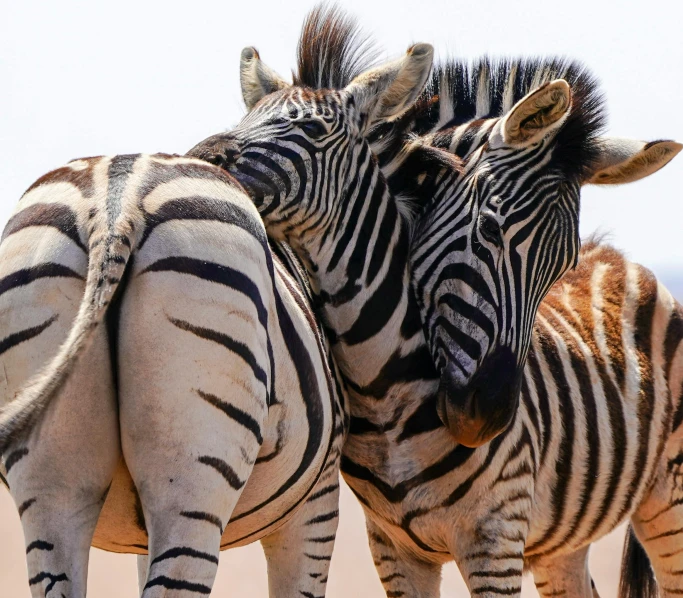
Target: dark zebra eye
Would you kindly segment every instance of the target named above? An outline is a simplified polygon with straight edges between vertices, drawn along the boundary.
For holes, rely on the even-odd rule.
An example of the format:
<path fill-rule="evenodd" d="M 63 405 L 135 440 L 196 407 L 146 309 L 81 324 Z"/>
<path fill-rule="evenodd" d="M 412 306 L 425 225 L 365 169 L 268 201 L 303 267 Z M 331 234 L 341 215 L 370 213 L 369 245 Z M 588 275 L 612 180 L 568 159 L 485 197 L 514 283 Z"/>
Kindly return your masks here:
<path fill-rule="evenodd" d="M 299 127 L 309 138 L 313 139 L 317 139 L 325 135 L 327 131 L 323 125 L 318 121 L 312 120 L 310 121 L 303 121 L 299 123 Z"/>
<path fill-rule="evenodd" d="M 497 246 L 501 246 L 502 244 L 501 228 L 495 217 L 491 214 L 482 214 L 479 218 L 479 231 L 485 240 Z"/>

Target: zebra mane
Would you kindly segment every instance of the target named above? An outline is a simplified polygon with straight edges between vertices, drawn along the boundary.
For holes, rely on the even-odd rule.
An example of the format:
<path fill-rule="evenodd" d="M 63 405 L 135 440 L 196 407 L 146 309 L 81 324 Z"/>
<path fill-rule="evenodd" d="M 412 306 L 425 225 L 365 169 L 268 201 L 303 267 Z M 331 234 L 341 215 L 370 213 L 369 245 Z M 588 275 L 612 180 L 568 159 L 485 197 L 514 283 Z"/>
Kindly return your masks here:
<path fill-rule="evenodd" d="M 347 15 L 338 6 L 321 3 L 310 12 L 304 22 L 297 49 L 297 71 L 293 76 L 294 84 L 317 89 L 340 89 L 345 87 L 357 76 L 372 66 L 378 53 L 370 38 L 362 33 L 355 19 Z"/>
<path fill-rule="evenodd" d="M 605 124 L 604 99 L 596 78 L 582 63 L 564 58 L 507 58 L 495 60 L 485 56 L 470 63 L 459 60 L 451 60 L 436 66 L 425 90 L 413 108 L 395 122 L 379 127 L 378 133 L 388 136 L 385 147 L 403 143 L 412 135 L 422 135 L 448 129 L 471 121 L 502 116 L 518 101 L 542 84 L 560 78 L 567 80 L 572 90 L 572 107 L 569 117 L 556 136 L 556 146 L 552 157 L 567 176 L 580 178 L 587 174 L 598 157 L 597 138 Z"/>

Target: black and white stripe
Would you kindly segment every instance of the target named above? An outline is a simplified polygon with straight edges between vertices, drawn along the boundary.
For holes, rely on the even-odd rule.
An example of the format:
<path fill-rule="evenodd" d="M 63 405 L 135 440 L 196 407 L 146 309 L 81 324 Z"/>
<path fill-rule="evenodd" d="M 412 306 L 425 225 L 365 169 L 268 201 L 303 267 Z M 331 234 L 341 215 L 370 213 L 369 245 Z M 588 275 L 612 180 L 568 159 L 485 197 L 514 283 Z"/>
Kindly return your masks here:
<path fill-rule="evenodd" d="M 267 553 L 272 594 L 323 596 L 337 522 L 339 460 L 344 430 L 342 387 L 329 374 L 327 353 L 291 256 L 286 263 L 273 256 L 260 218 L 240 186 L 222 171 L 199 161 L 163 155 L 131 155 L 77 160 L 42 177 L 26 192 L 5 229 L 0 247 L 0 358 L 6 378 L 2 387 L 0 434 L 5 478 L 19 507 L 27 543 L 30 584 L 65 595 L 84 595 L 89 544 L 117 552 L 150 553 L 149 567 L 144 566 L 144 597 L 159 596 L 175 590 L 208 595 L 218 564 L 218 551 L 262 539 Z"/>
<path fill-rule="evenodd" d="M 532 326 L 544 293 L 578 258 L 579 185 L 606 174 L 609 182 L 636 180 L 666 163 L 673 155 L 651 160 L 644 143 L 615 163 L 612 143 L 596 137 L 601 109 L 588 79 L 572 80 L 531 81 L 522 98 L 508 93 L 506 114 L 462 127 L 468 134 L 460 160 L 429 137 L 404 142 L 397 168 L 386 162 L 391 183 L 419 205 L 415 221 L 404 219 L 405 208 L 393 198 L 363 137 L 367 127 L 395 116 L 411 104 L 397 89 L 410 96 L 420 84 L 419 61 L 429 52 L 419 45 L 403 59 L 349 81 L 336 80 L 337 91 L 310 89 L 321 76 L 289 88 L 262 66 L 255 50 L 244 51 L 242 73 L 256 73 L 262 88 L 276 93 L 244 96 L 252 112 L 230 133 L 215 136 L 196 146 L 191 153 L 229 169 L 250 190 L 271 234 L 287 239 L 306 264 L 322 319 L 333 340 L 333 352 L 350 391 L 351 426 L 342 464 L 343 474 L 366 509 L 372 552 L 389 596 L 436 596 L 441 564 L 455 557 L 474 596 L 519 595 L 525 556 L 531 559 L 544 593 L 558 595 L 570 589 L 594 593 L 583 562 L 587 538 L 569 515 L 568 528 L 557 534 L 569 509 L 564 498 L 591 471 L 573 474 L 556 466 L 573 462 L 576 424 L 589 422 L 580 388 L 565 379 L 563 388 L 552 379 L 571 359 L 572 344 L 554 329 L 547 339 Z M 553 557 L 556 587 L 549 587 L 543 561 L 533 549 L 525 555 L 525 544 L 549 525 L 536 511 L 555 521 L 545 557 Z M 537 357 L 536 342 L 555 342 L 556 358 L 537 379 L 524 364 L 529 346 Z M 412 250 L 415 280 L 430 345 L 422 336 L 420 312 L 408 288 L 409 225 L 415 229 Z M 541 454 L 555 456 L 546 463 L 563 481 L 554 491 L 537 482 Z M 333 50 L 337 38 L 322 27 L 313 37 Z M 476 445 L 504 430 L 489 443 L 476 449 L 455 443 L 454 436 Z M 555 429 L 545 449 L 537 431 Z M 526 390 L 534 385 L 547 400 L 552 408 Z M 318 50 L 310 59 L 323 66 L 326 59 Z M 669 295 L 662 291 L 663 305 L 673 306 Z M 571 545 L 575 530 L 585 542 Z M 442 370 L 440 384 L 431 356 Z M 569 411 L 584 418 L 567 422 Z M 557 391 L 568 388 L 564 401 Z"/>

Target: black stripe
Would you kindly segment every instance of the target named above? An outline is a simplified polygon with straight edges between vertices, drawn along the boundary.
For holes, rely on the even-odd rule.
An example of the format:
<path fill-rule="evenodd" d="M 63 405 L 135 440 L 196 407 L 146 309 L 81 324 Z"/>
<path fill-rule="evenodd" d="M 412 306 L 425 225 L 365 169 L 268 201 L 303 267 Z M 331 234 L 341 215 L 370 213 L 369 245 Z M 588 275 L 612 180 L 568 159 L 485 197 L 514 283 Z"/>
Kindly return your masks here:
<path fill-rule="evenodd" d="M 237 226 L 259 241 L 265 252 L 267 245 L 267 241 L 262 221 L 253 214 L 226 200 L 200 196 L 191 196 L 167 201 L 155 212 L 146 216 L 146 227 L 137 248 L 141 249 L 155 228 L 163 223 L 173 220 L 205 220 L 225 223 Z"/>
<path fill-rule="evenodd" d="M 29 508 L 35 503 L 37 499 L 36 498 L 32 498 L 25 501 L 18 507 L 18 511 L 20 518 L 21 518 L 28 508 Z"/>
<path fill-rule="evenodd" d="M 398 307 L 404 293 L 405 273 L 408 257 L 407 252 L 408 248 L 406 227 L 402 225 L 392 253 L 390 263 L 384 278 L 372 295 L 363 305 L 357 318 L 350 328 L 339 337 L 348 345 L 360 344 L 378 333 L 386 326 Z"/>
<path fill-rule="evenodd" d="M 433 431 L 444 426 L 437 414 L 436 405 L 437 402 L 435 394 L 422 402 L 407 419 L 402 431 L 397 438 L 395 442 L 400 443 L 417 435 Z"/>
<path fill-rule="evenodd" d="M 83 280 L 82 276 L 69 268 L 60 264 L 54 263 L 44 263 L 33 267 L 18 270 L 0 280 L 0 295 L 12 289 L 30 284 L 34 281 L 42 278 L 61 277 L 78 278 L 76 279 Z"/>
<path fill-rule="evenodd" d="M 153 161 L 149 163 L 149 167 L 144 174 L 144 178 L 137 191 L 139 202 L 161 185 L 180 178 L 186 178 L 198 180 L 208 180 L 219 181 L 233 187 L 238 188 L 236 181 L 225 171 L 205 162 L 180 162 L 172 158 L 169 162 L 159 162 Z"/>
<path fill-rule="evenodd" d="M 670 381 L 673 376 L 672 368 L 675 354 L 683 339 L 683 310 L 677 302 L 668 324 L 665 339 L 665 355 L 667 379 Z M 677 408 L 673 415 L 672 430 L 677 431 L 680 426 L 683 425 L 683 387 L 676 389 L 672 389 L 672 399 L 674 403 L 678 402 Z"/>
<path fill-rule="evenodd" d="M 29 586 L 35 585 L 40 583 L 46 579 L 50 580 L 50 583 L 45 587 L 44 591 L 45 597 L 50 592 L 57 583 L 64 581 L 70 581 L 66 574 L 62 573 L 63 574 L 56 575 L 46 572 L 41 572 L 29 580 Z"/>
<path fill-rule="evenodd" d="M 201 338 L 214 342 L 223 346 L 235 354 L 242 358 L 251 369 L 256 379 L 260 381 L 263 385 L 267 387 L 267 376 L 264 370 L 261 368 L 251 350 L 243 343 L 237 341 L 228 335 L 211 329 L 193 325 L 188 322 L 174 318 L 168 317 L 168 319 L 172 324 L 181 329 L 189 332 Z"/>
<path fill-rule="evenodd" d="M 259 423 L 248 413 L 223 400 L 212 394 L 196 389 L 197 394 L 203 399 L 226 414 L 230 418 L 245 428 L 253 434 L 260 446 L 263 442 L 263 439 Z"/>
<path fill-rule="evenodd" d="M 54 545 L 49 542 L 41 540 L 36 540 L 31 542 L 26 549 L 27 556 L 31 551 L 36 550 L 52 551 L 54 549 Z"/>
<path fill-rule="evenodd" d="M 187 518 L 196 520 L 205 521 L 214 525 L 219 528 L 222 537 L 224 529 L 221 520 L 216 516 L 209 513 L 204 512 L 200 511 L 182 511 L 180 515 Z"/>
<path fill-rule="evenodd" d="M 568 485 L 572 478 L 574 448 L 575 426 L 574 406 L 570 392 L 570 386 L 566 376 L 556 343 L 551 340 L 541 348 L 550 373 L 554 380 L 557 391 L 557 400 L 559 408 L 559 428 L 558 433 L 562 434 L 559 440 L 559 448 L 556 467 L 556 481 L 550 501 L 552 506 L 551 524 L 542 536 L 533 544 L 526 547 L 529 552 L 541 549 L 554 535 L 561 526 L 566 507 L 568 496 Z"/>
<path fill-rule="evenodd" d="M 268 314 L 262 300 L 262 294 L 258 287 L 251 279 L 241 272 L 230 267 L 202 260 L 182 256 L 172 256 L 158 260 L 147 267 L 141 273 L 153 272 L 172 271 L 197 277 L 207 281 L 216 283 L 226 286 L 235 291 L 243 294 L 250 299 L 256 309 L 259 321 L 264 328 L 268 325 Z"/>
<path fill-rule="evenodd" d="M 218 557 L 209 553 L 198 551 L 190 547 L 177 547 L 168 550 L 154 559 L 151 564 L 153 565 L 161 561 L 172 558 L 177 558 L 181 556 L 186 556 L 207 561 L 218 565 Z"/>
<path fill-rule="evenodd" d="M 299 386 L 300 396 L 304 398 L 306 409 L 306 419 L 308 423 L 309 431 L 305 448 L 296 471 L 266 500 L 241 514 L 230 519 L 233 521 L 245 517 L 261 509 L 281 496 L 291 488 L 309 470 L 311 463 L 317 455 L 323 440 L 322 435 L 324 420 L 321 389 L 317 385 L 316 369 L 308 350 L 299 335 L 280 295 L 276 291 L 275 298 L 278 318 L 283 336 L 286 340 L 286 347 L 296 370 Z M 331 434 L 324 461 L 326 463 L 332 444 L 333 437 Z M 279 514 L 278 521 L 299 505 L 294 505 L 287 512 Z M 322 471 L 316 477 L 311 487 L 315 487 Z M 328 386 L 327 393 L 331 394 L 331 390 Z M 274 521 L 263 528 L 273 525 Z"/>
<path fill-rule="evenodd" d="M 308 497 L 307 502 L 311 502 L 320 498 L 335 491 L 339 488 L 339 484 L 334 484 L 326 487 L 312 494 Z"/>
<path fill-rule="evenodd" d="M 588 512 L 588 507 L 593 495 L 599 472 L 600 453 L 601 445 L 600 434 L 596 432 L 594 426 L 598 426 L 598 409 L 593 391 L 590 374 L 584 356 L 580 354 L 580 348 L 572 349 L 573 341 L 566 337 L 565 342 L 570 353 L 572 367 L 574 371 L 579 384 L 579 394 L 576 398 L 577 402 L 583 401 L 586 420 L 585 435 L 587 447 L 584 458 L 588 461 L 584 478 L 584 486 L 580 494 L 579 505 L 572 505 L 575 510 L 575 518 L 564 536 L 563 542 L 568 542 L 576 533 Z"/>
<path fill-rule="evenodd" d="M 6 457 L 5 464 L 5 470 L 8 475 L 13 466 L 30 453 L 26 447 L 19 449 L 12 452 Z"/>
<path fill-rule="evenodd" d="M 211 467 L 220 473 L 233 489 L 238 490 L 244 486 L 245 482 L 241 481 L 232 467 L 224 460 L 216 457 L 208 456 L 200 456 L 197 461 Z"/>
<path fill-rule="evenodd" d="M 336 537 L 335 535 L 330 535 L 332 536 L 320 537 L 310 538 L 306 538 L 306 541 L 314 543 L 327 543 L 334 542 Z"/>
<path fill-rule="evenodd" d="M 12 334 L 0 341 L 0 356 L 4 353 L 19 344 L 37 336 L 45 330 L 57 320 L 59 316 L 55 315 L 40 325 L 17 332 Z"/>
<path fill-rule="evenodd" d="M 4 475 L 0 471 L 0 483 L 2 483 L 9 491 L 10 487 L 9 484 L 7 480 Z"/>
<path fill-rule="evenodd" d="M 652 329 L 657 301 L 657 282 L 653 274 L 643 268 L 639 268 L 640 279 L 640 294 L 634 324 L 633 340 L 635 353 L 638 357 L 639 369 L 641 383 L 637 413 L 638 448 L 634 462 L 629 469 L 632 476 L 631 483 L 626 493 L 626 501 L 619 514 L 619 521 L 631 508 L 632 502 L 638 492 L 649 480 L 642 475 L 650 453 L 649 444 L 655 397 L 653 363 L 651 356 L 652 344 Z"/>
<path fill-rule="evenodd" d="M 38 203 L 29 206 L 12 217 L 8 222 L 3 232 L 0 242 L 5 240 L 9 236 L 26 228 L 36 226 L 42 226 L 53 227 L 73 241 L 81 250 L 87 253 L 87 249 L 80 239 L 76 216 L 73 210 L 65 205 L 57 203 Z"/>
<path fill-rule="evenodd" d="M 165 576 L 160 576 L 151 580 L 146 584 L 145 589 L 146 590 L 153 587 L 160 586 L 170 590 L 183 590 L 203 594 L 210 594 L 211 588 L 203 584 L 189 582 L 184 580 L 180 580 L 169 578 Z"/>
<path fill-rule="evenodd" d="M 313 560 L 322 561 L 331 561 L 331 555 L 315 555 L 307 553 L 304 553 L 304 556 Z"/>
<path fill-rule="evenodd" d="M 458 444 L 454 449 L 439 461 L 425 468 L 418 474 L 394 486 L 385 482 L 374 474 L 370 469 L 354 462 L 346 455 L 342 455 L 341 468 L 345 475 L 370 483 L 391 503 L 402 502 L 410 491 L 447 474 L 461 466 L 472 456 L 475 450 Z"/>
<path fill-rule="evenodd" d="M 305 525 L 311 525 L 325 522 L 333 520 L 339 516 L 339 510 L 335 510 L 328 513 L 322 514 L 314 517 L 305 522 Z"/>

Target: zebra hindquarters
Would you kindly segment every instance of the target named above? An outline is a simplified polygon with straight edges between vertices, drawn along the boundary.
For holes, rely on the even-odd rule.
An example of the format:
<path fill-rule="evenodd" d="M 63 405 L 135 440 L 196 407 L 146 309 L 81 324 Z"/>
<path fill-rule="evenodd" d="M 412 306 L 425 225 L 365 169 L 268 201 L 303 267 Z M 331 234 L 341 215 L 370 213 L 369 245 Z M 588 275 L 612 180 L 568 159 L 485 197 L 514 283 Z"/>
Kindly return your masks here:
<path fill-rule="evenodd" d="M 93 532 L 120 454 L 117 406 L 113 386 L 111 361 L 106 327 L 101 326 L 95 331 L 92 345 L 81 358 L 38 424 L 27 436 L 13 443 L 4 455 L 4 471 L 20 515 L 25 536 L 30 586 L 33 596 L 60 595 L 68 598 L 85 596 L 89 550 Z M 37 203 L 27 194 L 6 229 L 0 251 L 0 407 L 5 407 L 54 356 L 70 331 L 84 293 L 88 256 L 72 231 L 64 231 L 68 218 L 47 219 L 48 214 L 70 214 L 74 192 L 43 195 L 50 203 Z"/>
<path fill-rule="evenodd" d="M 271 379 L 267 317 L 262 298 L 272 296 L 272 277 L 268 271 L 264 244 L 238 225 L 212 221 L 174 220 L 157 226 L 138 254 L 122 305 L 119 338 L 120 401 L 123 453 L 140 496 L 149 542 L 149 568 L 144 598 L 165 595 L 169 589 L 209 594 L 216 573 L 221 537 L 253 467 L 262 442 Z"/>

